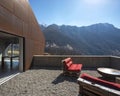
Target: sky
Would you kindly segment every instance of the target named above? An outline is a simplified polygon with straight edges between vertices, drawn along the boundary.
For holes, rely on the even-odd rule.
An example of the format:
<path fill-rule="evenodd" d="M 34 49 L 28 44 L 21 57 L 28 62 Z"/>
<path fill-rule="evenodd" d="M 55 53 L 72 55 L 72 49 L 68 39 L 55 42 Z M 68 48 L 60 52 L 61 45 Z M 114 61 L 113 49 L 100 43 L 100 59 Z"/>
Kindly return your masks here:
<path fill-rule="evenodd" d="M 63 25 L 81 26 L 86 26 L 98 23 L 109 23 L 114 25 L 115 27 L 120 28 L 120 0 L 29 0 L 30 4 L 35 15 L 37 19 L 39 24 L 44 24 L 48 25 L 53 24 Z"/>

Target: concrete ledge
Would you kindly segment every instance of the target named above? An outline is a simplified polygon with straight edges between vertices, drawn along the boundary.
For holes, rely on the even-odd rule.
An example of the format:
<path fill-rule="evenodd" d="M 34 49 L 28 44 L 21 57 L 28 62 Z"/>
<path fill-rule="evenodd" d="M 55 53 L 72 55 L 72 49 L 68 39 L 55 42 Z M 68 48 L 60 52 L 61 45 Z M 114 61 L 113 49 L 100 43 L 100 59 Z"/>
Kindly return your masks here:
<path fill-rule="evenodd" d="M 83 64 L 83 68 L 91 68 L 106 67 L 110 67 L 111 63 L 111 56 L 99 55 L 34 55 L 33 60 L 33 67 L 39 68 L 42 67 L 57 67 L 62 68 L 62 65 L 61 60 L 66 59 L 64 58 L 71 57 L 73 59 L 74 63 L 81 63 Z"/>
<path fill-rule="evenodd" d="M 120 70 L 120 57 L 116 56 L 111 56 L 111 63 L 110 67 L 112 67 L 112 68 Z"/>

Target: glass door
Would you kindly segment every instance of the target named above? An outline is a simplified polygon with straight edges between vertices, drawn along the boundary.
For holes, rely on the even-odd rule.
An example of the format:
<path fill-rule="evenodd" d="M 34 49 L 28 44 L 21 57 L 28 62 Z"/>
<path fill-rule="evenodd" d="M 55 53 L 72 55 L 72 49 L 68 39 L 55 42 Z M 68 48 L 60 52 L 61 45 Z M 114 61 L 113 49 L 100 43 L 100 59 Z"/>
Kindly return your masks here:
<path fill-rule="evenodd" d="M 19 71 L 23 71 L 23 38 L 9 34 L 4 33 L 0 32 L 0 70 L 3 72 Z"/>

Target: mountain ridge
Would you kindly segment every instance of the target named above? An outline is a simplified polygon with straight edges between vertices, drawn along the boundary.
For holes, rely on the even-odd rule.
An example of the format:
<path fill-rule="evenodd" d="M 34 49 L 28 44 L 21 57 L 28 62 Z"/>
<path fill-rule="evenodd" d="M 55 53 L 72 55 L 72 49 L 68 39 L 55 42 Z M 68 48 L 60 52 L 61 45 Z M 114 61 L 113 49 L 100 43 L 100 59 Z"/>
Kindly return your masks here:
<path fill-rule="evenodd" d="M 89 26 L 76 27 L 78 26 L 61 25 L 61 26 L 54 24 L 47 26 L 40 25 L 41 28 L 44 35 L 46 39 L 46 44 L 49 45 L 53 44 L 53 42 L 56 46 L 60 46 L 56 48 L 54 47 L 46 46 L 45 50 L 46 49 L 53 49 L 57 51 L 55 53 L 53 52 L 55 51 L 51 52 L 47 50 L 45 51 L 52 54 L 60 54 L 58 55 L 70 54 L 74 54 L 95 55 L 120 55 L 120 39 L 119 41 L 120 33 L 120 29 L 116 28 L 114 25 L 107 23 L 96 23 L 98 24 L 94 24 Z M 70 53 L 69 53 L 69 49 L 67 49 L 68 47 L 65 48 L 65 46 L 67 46 L 71 47 Z M 64 53 L 60 53 L 61 49 L 63 52 Z M 56 50 L 58 50 L 59 48 L 59 51 Z M 63 47 L 64 45 L 64 49 Z"/>

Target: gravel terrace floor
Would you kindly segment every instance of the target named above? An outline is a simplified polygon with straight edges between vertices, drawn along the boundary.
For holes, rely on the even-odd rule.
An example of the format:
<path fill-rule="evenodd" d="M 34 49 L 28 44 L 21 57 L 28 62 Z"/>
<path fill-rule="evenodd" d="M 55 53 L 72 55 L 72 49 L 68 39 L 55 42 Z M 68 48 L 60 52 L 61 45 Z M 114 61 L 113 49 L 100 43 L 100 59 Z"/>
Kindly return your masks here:
<path fill-rule="evenodd" d="M 77 79 L 76 77 L 64 76 L 62 74 L 62 70 L 48 69 L 31 69 L 33 70 L 29 70 L 18 75 L 5 83 L 1 85 L 0 86 L 0 96 L 80 96 L 78 92 L 79 88 L 78 84 L 77 83 Z M 97 77 L 100 76 L 96 71 L 97 70 L 83 70 L 82 73 L 89 73 L 89 74 Z"/>

